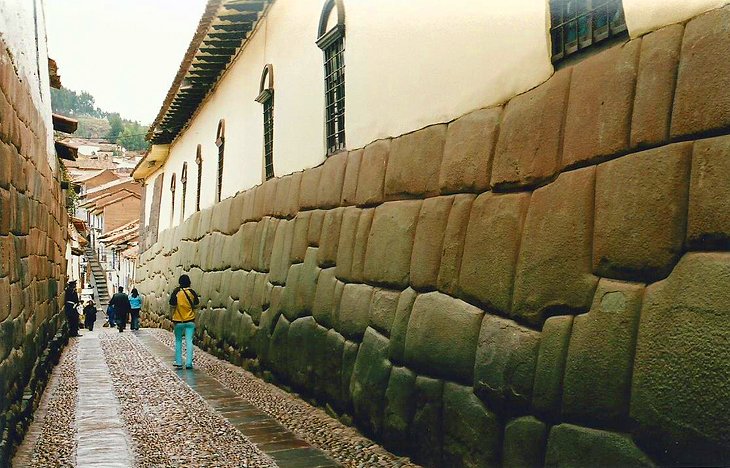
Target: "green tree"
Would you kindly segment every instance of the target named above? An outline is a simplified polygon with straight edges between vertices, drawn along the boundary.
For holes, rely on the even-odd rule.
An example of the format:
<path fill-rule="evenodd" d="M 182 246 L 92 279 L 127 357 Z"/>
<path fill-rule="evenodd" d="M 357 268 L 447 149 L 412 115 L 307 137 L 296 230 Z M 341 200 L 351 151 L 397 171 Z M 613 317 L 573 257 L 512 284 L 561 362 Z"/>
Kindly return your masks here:
<path fill-rule="evenodd" d="M 115 142 L 128 150 L 139 151 L 145 150 L 148 148 L 148 144 L 145 140 L 145 135 L 147 131 L 148 127 L 139 125 L 137 122 L 132 122 L 125 125 L 124 129 L 116 141 Z"/>
<path fill-rule="evenodd" d="M 112 113 L 107 116 L 110 125 L 110 129 L 106 137 L 110 142 L 116 142 L 120 135 L 124 129 L 124 124 L 119 114 L 117 113 Z"/>

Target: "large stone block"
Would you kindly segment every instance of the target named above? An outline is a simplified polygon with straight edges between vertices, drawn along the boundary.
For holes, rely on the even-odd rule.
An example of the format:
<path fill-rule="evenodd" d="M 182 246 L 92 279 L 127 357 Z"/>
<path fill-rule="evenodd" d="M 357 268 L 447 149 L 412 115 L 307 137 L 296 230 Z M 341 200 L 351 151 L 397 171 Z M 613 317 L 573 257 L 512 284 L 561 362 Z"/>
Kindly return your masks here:
<path fill-rule="evenodd" d="M 438 466 L 442 463 L 443 443 L 443 381 L 421 376 L 417 376 L 414 395 L 415 410 L 410 430 L 410 451 L 415 462 L 426 466 Z"/>
<path fill-rule="evenodd" d="M 356 203 L 356 194 L 358 186 L 359 172 L 363 153 L 362 149 L 349 152 L 343 184 L 340 206 L 348 206 Z"/>
<path fill-rule="evenodd" d="M 347 208 L 337 208 L 326 212 L 321 229 L 321 235 L 319 243 L 319 248 L 317 252 L 317 260 L 319 265 L 324 268 L 336 265 L 337 256 L 343 218 L 344 212 Z M 310 221 L 310 233 L 313 229 Z"/>
<path fill-rule="evenodd" d="M 471 384 L 474 368 L 474 359 L 481 324 L 484 313 L 479 309 L 464 302 L 438 292 L 419 295 L 416 299 L 412 309 L 406 335 L 404 356 L 406 364 L 417 372 L 460 382 Z"/>
<path fill-rule="evenodd" d="M 317 200 L 318 207 L 323 208 L 332 208 L 340 206 L 343 185 L 348 157 L 348 152 L 340 152 L 327 158 L 321 169 L 321 182 L 319 185 L 319 190 Z"/>
<path fill-rule="evenodd" d="M 730 203 L 730 137 L 724 136 L 703 140 L 699 140 L 694 143 L 691 173 L 689 188 L 689 200 L 686 242 L 691 249 L 704 250 L 728 250 L 730 246 L 730 210 L 727 209 Z"/>
<path fill-rule="evenodd" d="M 343 397 L 343 402 L 349 411 L 352 411 L 352 399 L 350 391 L 351 389 L 352 376 L 359 349 L 360 344 L 346 340 L 343 347 L 341 375 L 342 376 L 341 383 L 341 394 Z"/>
<path fill-rule="evenodd" d="M 340 236 L 337 249 L 336 258 L 336 266 L 337 276 L 339 280 L 352 282 L 352 263 L 356 237 L 358 229 L 359 218 L 362 210 L 355 207 L 345 207 L 342 216 L 341 227 L 339 232 Z"/>
<path fill-rule="evenodd" d="M 313 210 L 311 213 L 307 234 L 307 242 L 309 246 L 320 246 L 323 234 L 322 233 L 325 228 L 324 224 L 326 215 L 333 210 Z M 332 218 L 329 223 L 335 222 L 336 224 L 338 218 Z M 327 226 L 328 228 L 333 226 Z"/>
<path fill-rule="evenodd" d="M 281 285 L 285 284 L 287 275 L 291 264 L 291 252 L 294 233 L 295 220 L 282 220 L 277 226 L 271 254 L 270 281 L 274 284 Z"/>
<path fill-rule="evenodd" d="M 681 254 L 685 234 L 690 164 L 691 143 L 679 143 L 637 153 L 598 165 L 596 178 L 596 199 L 593 253 L 594 272 L 600 276 L 629 280 L 651 282 L 663 277 L 669 273 Z"/>
<path fill-rule="evenodd" d="M 302 172 L 297 172 L 291 175 L 292 179 L 290 183 L 289 191 L 288 196 L 288 217 L 294 217 L 298 212 L 300 207 L 299 202 L 300 191 L 302 176 Z"/>
<path fill-rule="evenodd" d="M 575 317 L 569 346 L 563 383 L 563 414 L 565 419 L 590 424 L 602 423 L 609 425 L 619 425 L 624 422 L 628 414 L 631 379 L 639 315 L 644 289 L 643 285 L 626 283 L 603 279 L 599 283 L 591 309 L 588 313 Z"/>
<path fill-rule="evenodd" d="M 322 166 L 316 167 L 303 171 L 302 176 L 299 194 L 299 205 L 300 209 L 305 210 L 317 208 L 321 170 Z"/>
<path fill-rule="evenodd" d="M 288 175 L 278 179 L 275 196 L 274 205 L 271 215 L 281 218 L 289 216 L 289 194 L 291 187 L 292 175 Z"/>
<path fill-rule="evenodd" d="M 327 330 L 325 340 L 325 345 L 322 350 L 323 354 L 323 358 L 319 367 L 315 369 L 318 383 L 323 387 L 325 397 L 329 401 L 340 411 L 344 410 L 344 402 L 346 399 L 342 394 L 342 360 L 345 341 L 344 337 L 334 330 Z"/>
<path fill-rule="evenodd" d="M 379 140 L 368 145 L 364 150 L 362 158 L 359 168 L 359 172 L 355 202 L 360 206 L 374 206 L 384 201 L 384 183 L 391 141 L 389 140 Z"/>
<path fill-rule="evenodd" d="M 417 222 L 422 201 L 402 201 L 385 203 L 376 208 L 368 240 L 367 250 L 364 267 L 364 278 L 369 282 L 402 289 L 409 284 L 410 262 Z"/>
<path fill-rule="evenodd" d="M 350 340 L 360 341 L 367 327 L 368 327 L 370 306 L 374 290 L 374 288 L 370 286 L 362 284 L 346 284 L 342 292 L 336 329 L 344 336 Z"/>
<path fill-rule="evenodd" d="M 290 327 L 290 323 L 284 316 L 279 316 L 278 320 L 271 337 L 268 354 L 268 359 L 270 363 L 272 371 L 280 378 L 286 380 L 288 372 L 288 335 Z"/>
<path fill-rule="evenodd" d="M 730 253 L 695 253 L 685 255 L 668 278 L 647 288 L 641 313 L 631 391 L 631 417 L 636 423 L 636 435 L 642 446 L 653 453 L 664 463 L 687 465 L 727 465 L 730 459 L 730 378 L 730 347 L 726 345 L 730 339 L 730 297 L 727 293 L 727 285 L 730 278 Z"/>
<path fill-rule="evenodd" d="M 456 195 L 452 204 L 443 238 L 441 259 L 437 283 L 438 290 L 453 296 L 457 295 L 459 275 L 462 261 L 464 244 L 470 216 L 471 208 L 476 195 L 465 194 L 460 195 Z"/>
<path fill-rule="evenodd" d="M 410 281 L 413 288 L 419 290 L 431 290 L 436 289 L 441 260 L 443 239 L 449 217 L 449 214 L 454 197 L 435 197 L 424 200 L 418 219 L 411 261 Z"/>
<path fill-rule="evenodd" d="M 535 325 L 542 323 L 545 317 L 561 311 L 570 312 L 582 312 L 589 308 L 598 279 L 591 274 L 594 188 L 595 169 L 591 167 L 561 174 L 556 181 L 535 191 L 532 195 L 524 229 L 515 280 L 512 316 Z"/>
<path fill-rule="evenodd" d="M 675 138 L 683 136 L 724 129 L 730 126 L 730 53 L 730 7 L 726 6 L 699 16 L 687 23 L 683 39 L 674 98 L 671 128 L 671 137 Z"/>
<path fill-rule="evenodd" d="M 287 341 L 287 362 L 289 370 L 288 373 L 291 384 L 300 389 L 310 389 L 314 386 L 315 348 L 314 337 L 317 324 L 312 316 L 297 319 L 292 322 L 290 326 Z"/>
<path fill-rule="evenodd" d="M 334 268 L 328 268 L 321 271 L 319 277 L 312 312 L 314 317 L 318 323 L 329 328 L 334 327 L 334 312 L 339 306 L 339 298 L 335 294 L 337 283 Z"/>
<path fill-rule="evenodd" d="M 393 367 L 390 374 L 384 402 L 385 403 L 382 430 L 382 438 L 386 447 L 392 450 L 401 451 L 406 449 L 409 436 L 409 430 L 415 410 L 414 394 L 415 390 L 416 374 L 407 368 L 403 367 Z"/>
<path fill-rule="evenodd" d="M 390 360 L 396 363 L 400 364 L 404 363 L 404 355 L 407 332 L 413 305 L 417 297 L 417 293 L 413 289 L 408 288 L 401 293 L 399 297 L 394 320 L 391 328 L 390 341 Z"/>
<path fill-rule="evenodd" d="M 626 151 L 629 146 L 631 119 L 641 40 L 636 39 L 627 43 L 613 47 L 588 58 L 575 66 L 572 74 L 564 135 L 562 163 L 564 167 L 572 167 Z"/>
<path fill-rule="evenodd" d="M 459 467 L 480 467 L 495 466 L 499 465 L 502 430 L 498 417 L 480 402 L 478 398 L 473 394 L 471 388 L 452 383 L 446 382 L 443 389 L 443 462 L 438 466 Z"/>
<path fill-rule="evenodd" d="M 296 263 L 303 262 L 308 246 L 308 231 L 312 212 L 301 212 L 296 217 L 294 221 L 295 225 L 292 241 L 291 258 L 292 263 Z"/>
<path fill-rule="evenodd" d="M 392 141 L 385 181 L 385 197 L 391 199 L 418 196 L 430 196 L 439 193 L 439 176 L 446 133 L 446 125 L 434 125 L 397 138 Z"/>
<path fill-rule="evenodd" d="M 559 424 L 550 429 L 545 460 L 545 467 L 575 467 L 596 466 L 635 467 L 640 466 L 651 467 L 655 464 L 642 452 L 636 446 L 630 437 L 624 434 L 603 431 L 567 424 Z"/>
<path fill-rule="evenodd" d="M 491 403 L 493 407 L 504 407 L 505 402 L 514 406 L 527 407 L 531 401 L 536 364 L 540 340 L 540 333 L 518 325 L 513 321 L 486 314 L 482 320 L 474 362 L 474 391 L 480 398 Z"/>
<path fill-rule="evenodd" d="M 638 73 L 631 126 L 631 147 L 639 147 L 654 146 L 668 141 L 672 107 L 677 74 L 677 68 L 684 29 L 681 24 L 674 24 L 645 35 L 642 39 Z"/>
<path fill-rule="evenodd" d="M 367 431 L 375 435 L 380 435 L 382 429 L 383 415 L 385 404 L 385 395 L 390 375 L 392 365 L 388 359 L 388 340 L 369 327 L 365 332 L 355 363 L 350 388 L 355 417 L 361 421 Z"/>
<path fill-rule="evenodd" d="M 566 315 L 547 318 L 545 322 L 540 337 L 540 345 L 536 362 L 532 406 L 538 414 L 556 418 L 560 412 L 563 384 L 563 380 L 573 321 L 573 317 Z"/>
<path fill-rule="evenodd" d="M 489 192 L 477 197 L 473 203 L 465 241 L 459 279 L 459 295 L 468 299 L 485 305 L 487 309 L 508 313 L 511 305 L 514 276 L 524 222 L 530 199 L 530 193 L 496 195 Z"/>
<path fill-rule="evenodd" d="M 505 427 L 503 447 L 503 466 L 507 468 L 539 467 L 544 465 L 544 452 L 547 440 L 547 427 L 545 423 L 531 416 L 527 416 L 514 419 L 507 423 Z"/>
<path fill-rule="evenodd" d="M 510 100 L 505 109 L 502 121 L 491 174 L 491 183 L 497 189 L 512 187 L 534 186 L 552 177 L 559 169 L 561 142 L 572 68 L 557 71 L 548 81 L 525 93 L 517 96 Z"/>
<path fill-rule="evenodd" d="M 369 319 L 369 325 L 379 332 L 386 336 L 390 336 L 392 325 L 395 317 L 400 295 L 400 291 L 395 291 L 383 289 L 375 289 L 370 306 Z"/>
<path fill-rule="evenodd" d="M 481 192 L 489 189 L 489 179 L 492 163 L 493 150 L 496 143 L 497 133 L 501 111 L 501 107 L 493 108 L 474 111 L 459 118 L 449 124 L 447 131 L 442 164 L 440 171 L 439 184 L 442 193 Z"/>

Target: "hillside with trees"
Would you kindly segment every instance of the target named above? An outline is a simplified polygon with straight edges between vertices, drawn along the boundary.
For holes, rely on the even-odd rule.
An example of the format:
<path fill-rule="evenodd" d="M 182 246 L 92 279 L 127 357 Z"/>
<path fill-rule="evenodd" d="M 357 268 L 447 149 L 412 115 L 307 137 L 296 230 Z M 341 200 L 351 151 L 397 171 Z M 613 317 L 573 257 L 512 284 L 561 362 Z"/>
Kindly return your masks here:
<path fill-rule="evenodd" d="M 111 142 L 118 144 L 129 150 L 136 151 L 145 151 L 149 146 L 144 137 L 148 129 L 148 125 L 142 125 L 138 122 L 122 118 L 118 113 L 105 111 L 96 106 L 94 97 L 89 93 L 85 91 L 78 92 L 64 88 L 58 89 L 51 88 L 52 112 L 76 118 L 80 123 L 74 135 L 83 138 Z"/>

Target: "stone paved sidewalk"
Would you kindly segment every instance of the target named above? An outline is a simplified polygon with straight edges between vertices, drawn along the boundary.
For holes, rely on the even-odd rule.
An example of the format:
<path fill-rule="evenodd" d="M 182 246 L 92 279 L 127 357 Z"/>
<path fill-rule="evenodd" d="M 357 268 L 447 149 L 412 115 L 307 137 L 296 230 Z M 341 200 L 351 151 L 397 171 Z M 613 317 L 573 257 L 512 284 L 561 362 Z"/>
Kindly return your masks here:
<path fill-rule="evenodd" d="M 195 369 L 184 370 L 172 368 L 172 334 L 163 330 L 119 331 L 99 327 L 93 332 L 86 332 L 82 338 L 72 340 L 53 376 L 27 437 L 14 459 L 13 466 L 216 466 L 278 466 L 284 468 L 312 467 L 413 466 L 408 459 L 398 458 L 322 411 L 239 368 L 196 349 Z"/>

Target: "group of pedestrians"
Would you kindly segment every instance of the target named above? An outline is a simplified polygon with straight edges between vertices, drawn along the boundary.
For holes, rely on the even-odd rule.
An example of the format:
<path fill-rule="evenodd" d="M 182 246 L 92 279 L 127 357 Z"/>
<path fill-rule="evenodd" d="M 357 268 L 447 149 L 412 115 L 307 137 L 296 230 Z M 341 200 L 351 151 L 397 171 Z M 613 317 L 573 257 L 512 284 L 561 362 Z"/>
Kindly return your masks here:
<path fill-rule="evenodd" d="M 131 330 L 139 330 L 140 326 L 140 312 L 142 305 L 142 298 L 139 294 L 137 289 L 133 288 L 129 297 L 124 291 L 124 288 L 120 286 L 117 293 L 113 295 L 109 302 L 107 309 L 108 322 L 110 327 L 117 327 L 119 331 L 123 333 L 131 315 Z"/>

